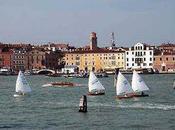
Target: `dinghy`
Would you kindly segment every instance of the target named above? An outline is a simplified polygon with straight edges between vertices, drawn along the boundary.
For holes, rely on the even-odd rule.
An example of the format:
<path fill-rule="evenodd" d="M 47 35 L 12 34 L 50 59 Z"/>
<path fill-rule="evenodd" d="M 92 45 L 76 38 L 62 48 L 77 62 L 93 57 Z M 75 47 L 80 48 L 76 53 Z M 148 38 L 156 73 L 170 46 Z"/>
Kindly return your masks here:
<path fill-rule="evenodd" d="M 135 71 L 133 72 L 132 81 L 132 88 L 134 91 L 135 92 L 134 97 L 145 97 L 150 95 L 144 93 L 145 91 L 149 91 L 149 89 L 147 85 L 146 85 L 144 81 L 139 74 Z"/>
<path fill-rule="evenodd" d="M 128 81 L 120 71 L 118 74 L 118 76 L 116 86 L 116 96 L 117 94 L 116 98 L 120 99 L 127 98 L 132 98 L 133 96 L 133 92 L 134 92 L 131 87 L 130 83 Z"/>
<path fill-rule="evenodd" d="M 28 83 L 25 77 L 24 78 L 24 74 L 20 71 L 19 70 L 18 76 L 16 82 L 16 94 L 14 94 L 14 97 L 18 97 L 23 95 L 27 95 L 26 94 L 31 92 L 31 88 Z"/>
<path fill-rule="evenodd" d="M 93 72 L 90 72 L 89 80 L 88 85 L 89 91 L 88 95 L 95 95 L 93 96 L 98 95 L 104 95 L 105 93 L 105 89 L 98 79 Z"/>
<path fill-rule="evenodd" d="M 83 95 L 80 99 L 79 108 L 79 112 L 85 112 L 83 113 L 87 112 L 87 99 L 86 95 Z"/>

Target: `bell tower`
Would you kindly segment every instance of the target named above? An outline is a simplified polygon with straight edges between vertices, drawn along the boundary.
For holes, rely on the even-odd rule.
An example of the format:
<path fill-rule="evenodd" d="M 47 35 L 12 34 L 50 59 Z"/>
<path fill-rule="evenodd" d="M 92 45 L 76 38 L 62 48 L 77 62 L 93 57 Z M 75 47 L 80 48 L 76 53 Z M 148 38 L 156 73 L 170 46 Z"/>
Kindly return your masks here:
<path fill-rule="evenodd" d="M 89 40 L 90 38 L 90 50 L 93 50 L 97 48 L 97 37 L 95 32 L 92 32 L 90 35 Z"/>

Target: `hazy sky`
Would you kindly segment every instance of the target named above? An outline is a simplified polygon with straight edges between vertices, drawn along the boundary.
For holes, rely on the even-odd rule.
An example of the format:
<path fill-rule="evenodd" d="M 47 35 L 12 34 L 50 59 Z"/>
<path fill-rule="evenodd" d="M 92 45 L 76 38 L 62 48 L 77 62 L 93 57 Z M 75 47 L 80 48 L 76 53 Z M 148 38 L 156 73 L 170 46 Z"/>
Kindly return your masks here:
<path fill-rule="evenodd" d="M 51 42 L 57 41 L 60 42 L 68 42 L 76 46 L 82 46 L 87 44 L 89 35 L 92 31 L 96 32 L 98 37 L 98 46 L 108 46 L 110 41 L 110 33 L 115 32 L 116 42 L 120 46 L 130 46 L 137 42 L 153 43 L 175 42 L 175 0 L 0 0 L 0 41 L 5 42 L 33 42 L 40 43 L 52 41 Z"/>

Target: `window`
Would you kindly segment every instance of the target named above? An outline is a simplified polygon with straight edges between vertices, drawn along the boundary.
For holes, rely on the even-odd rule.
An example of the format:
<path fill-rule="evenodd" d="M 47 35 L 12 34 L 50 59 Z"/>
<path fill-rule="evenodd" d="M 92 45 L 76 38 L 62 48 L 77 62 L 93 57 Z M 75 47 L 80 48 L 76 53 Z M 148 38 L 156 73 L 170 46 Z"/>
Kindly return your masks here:
<path fill-rule="evenodd" d="M 114 61 L 112 61 L 112 65 L 115 65 L 117 63 Z"/>
<path fill-rule="evenodd" d="M 79 58 L 77 55 L 76 60 L 80 60 L 80 56 Z"/>
<path fill-rule="evenodd" d="M 160 58 L 160 61 L 162 61 L 162 58 Z"/>
<path fill-rule="evenodd" d="M 134 55 L 134 52 L 132 52 L 132 55 Z"/>
<path fill-rule="evenodd" d="M 155 62 L 155 57 L 154 60 Z"/>
<path fill-rule="evenodd" d="M 146 52 L 144 52 L 144 55 L 146 55 Z"/>
<path fill-rule="evenodd" d="M 129 61 L 129 58 L 127 58 L 127 61 Z"/>
<path fill-rule="evenodd" d="M 128 66 L 129 66 L 128 62 L 127 65 Z"/>
<path fill-rule="evenodd" d="M 150 55 L 152 55 L 152 52 L 150 50 Z"/>
<path fill-rule="evenodd" d="M 152 63 L 149 63 L 149 66 L 152 66 Z"/>
<path fill-rule="evenodd" d="M 146 61 L 146 58 L 144 58 L 144 61 Z"/>
<path fill-rule="evenodd" d="M 127 56 L 129 53 L 130 52 L 127 52 Z"/>
<path fill-rule="evenodd" d="M 150 61 L 152 61 L 152 58 L 150 58 Z"/>
<path fill-rule="evenodd" d="M 175 60 L 174 56 L 173 59 L 174 60 Z"/>
<path fill-rule="evenodd" d="M 132 58 L 132 61 L 134 61 L 134 58 Z"/>
<path fill-rule="evenodd" d="M 132 66 L 134 66 L 134 63 L 132 63 Z"/>
<path fill-rule="evenodd" d="M 76 62 L 77 67 L 79 64 L 80 66 L 80 62 Z"/>
<path fill-rule="evenodd" d="M 112 56 L 113 61 L 115 58 L 115 56 Z"/>
<path fill-rule="evenodd" d="M 168 58 L 165 59 L 168 61 Z"/>

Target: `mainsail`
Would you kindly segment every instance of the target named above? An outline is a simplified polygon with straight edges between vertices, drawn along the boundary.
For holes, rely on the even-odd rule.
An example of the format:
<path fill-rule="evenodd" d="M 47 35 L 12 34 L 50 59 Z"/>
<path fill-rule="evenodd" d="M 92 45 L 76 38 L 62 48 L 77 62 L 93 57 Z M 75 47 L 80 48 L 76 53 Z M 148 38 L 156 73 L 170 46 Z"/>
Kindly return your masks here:
<path fill-rule="evenodd" d="M 24 75 L 20 70 L 16 81 L 16 92 L 24 93 L 28 93 L 31 92 L 31 89 L 27 81 L 24 76 Z"/>
<path fill-rule="evenodd" d="M 89 92 L 102 91 L 100 90 L 104 91 L 105 89 L 98 79 L 93 72 L 90 72 L 89 81 L 88 85 L 89 91 Z"/>
<path fill-rule="evenodd" d="M 133 72 L 132 83 L 132 88 L 134 91 L 135 92 L 139 92 L 148 91 L 149 89 L 147 85 L 146 85 L 144 81 L 141 77 L 142 76 L 138 76 L 140 75 L 135 71 Z"/>
<path fill-rule="evenodd" d="M 128 81 L 120 71 L 118 74 L 118 76 L 116 86 L 116 90 L 117 96 L 122 95 L 133 93 L 133 91 L 129 82 Z"/>

